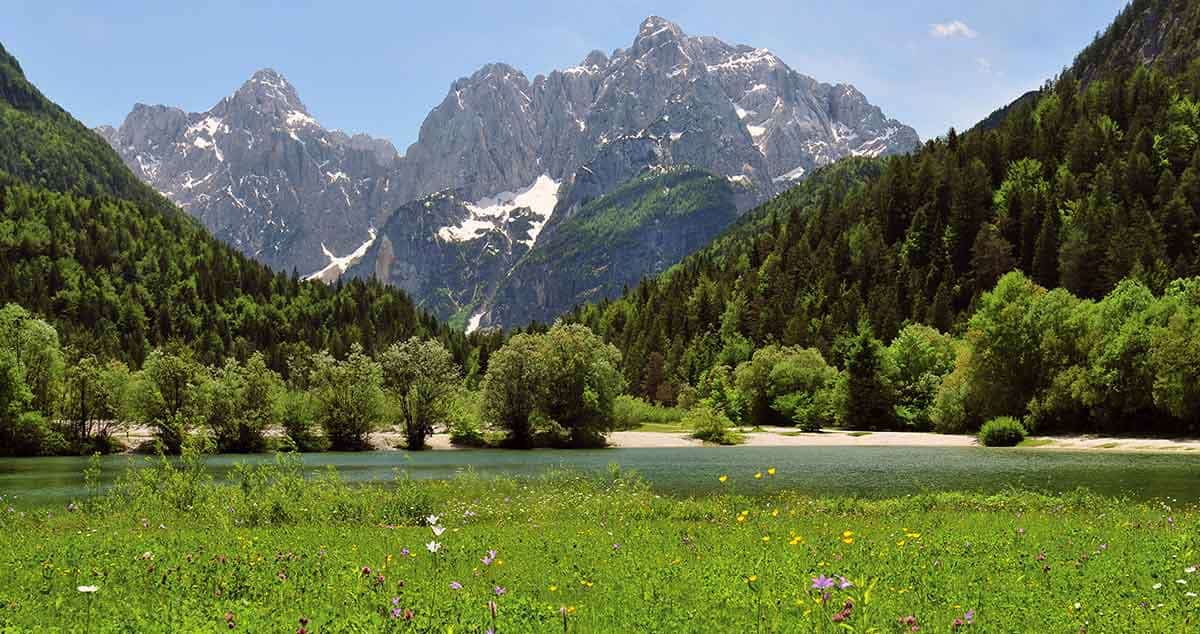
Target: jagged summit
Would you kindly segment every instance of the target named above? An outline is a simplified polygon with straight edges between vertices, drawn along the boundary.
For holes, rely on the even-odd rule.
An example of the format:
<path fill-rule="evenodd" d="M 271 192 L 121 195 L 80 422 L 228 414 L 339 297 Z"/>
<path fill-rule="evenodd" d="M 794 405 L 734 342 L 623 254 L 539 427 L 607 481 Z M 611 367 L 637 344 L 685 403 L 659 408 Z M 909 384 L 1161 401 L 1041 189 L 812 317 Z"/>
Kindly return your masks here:
<path fill-rule="evenodd" d="M 644 172 L 689 166 L 728 181 L 739 211 L 767 199 L 820 166 L 846 156 L 876 156 L 909 151 L 920 143 L 914 130 L 886 116 L 852 87 L 827 85 L 795 71 L 766 49 L 727 44 L 715 37 L 689 35 L 677 24 L 656 15 L 642 21 L 628 49 L 590 52 L 579 64 L 532 78 L 507 63 L 494 62 L 452 82 L 444 98 L 424 119 L 416 141 L 400 156 L 388 142 L 326 130 L 309 113 L 293 85 L 279 71 L 265 67 L 207 112 L 195 114 L 161 106 L 135 108 L 119 130 L 99 129 L 136 173 L 200 219 L 219 237 L 273 266 L 306 274 L 346 269 L 346 275 L 374 276 L 408 289 L 443 316 L 483 310 L 516 261 L 556 234 L 559 222 Z M 568 306 L 574 298 L 537 296 L 527 301 L 546 315 Z M 519 297 L 505 313 L 505 323 L 519 323 L 528 316 Z M 637 263 L 623 273 L 635 280 L 649 271 Z M 364 253 L 357 267 L 346 258 Z"/>

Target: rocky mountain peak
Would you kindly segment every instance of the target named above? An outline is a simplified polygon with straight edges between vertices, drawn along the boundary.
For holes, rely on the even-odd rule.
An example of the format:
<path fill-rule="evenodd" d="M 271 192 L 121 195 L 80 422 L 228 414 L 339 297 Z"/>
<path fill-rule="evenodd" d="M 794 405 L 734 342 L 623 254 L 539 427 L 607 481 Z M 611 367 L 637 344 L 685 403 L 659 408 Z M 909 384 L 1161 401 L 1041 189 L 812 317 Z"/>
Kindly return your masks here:
<path fill-rule="evenodd" d="M 679 26 L 663 18 L 656 16 L 650 16 L 643 21 L 636 37 L 628 53 L 636 59 L 659 47 L 673 43 L 681 44 L 687 36 Z"/>
<path fill-rule="evenodd" d="M 236 110 L 249 110 L 269 116 L 273 115 L 293 120 L 289 123 L 304 122 L 312 119 L 294 87 L 284 76 L 274 69 L 264 68 L 254 73 L 228 100 L 230 107 Z"/>
<path fill-rule="evenodd" d="M 886 116 L 851 86 L 822 84 L 789 68 L 780 58 L 765 49 L 728 44 L 715 37 L 688 35 L 674 22 L 653 15 L 641 23 L 629 49 L 590 52 L 580 64 L 533 78 L 505 63 L 491 63 L 452 83 L 444 99 L 427 115 L 416 140 L 401 156 L 388 141 L 323 129 L 308 112 L 293 85 L 276 70 L 264 68 L 205 113 L 195 113 L 159 106 L 137 106 L 120 128 L 100 131 L 138 174 L 240 250 L 278 268 L 331 279 L 342 274 L 377 278 L 407 289 L 441 316 L 469 314 L 484 323 L 498 291 L 517 263 L 530 252 L 554 262 L 569 248 L 561 228 L 591 203 L 647 173 L 666 174 L 672 168 L 708 171 L 741 212 L 787 187 L 816 168 L 846 156 L 878 156 L 907 151 L 920 144 L 914 130 Z M 631 281 L 675 258 L 623 267 L 621 253 L 611 252 L 613 266 Z M 548 315 L 586 297 L 569 292 L 536 300 Z M 500 310 L 496 318 L 515 325 L 532 314 Z M 565 269 L 558 289 L 585 283 Z M 661 231 L 646 225 L 636 237 L 650 240 Z M 720 228 L 713 224 L 691 236 L 698 241 Z"/>
<path fill-rule="evenodd" d="M 582 67 L 595 72 L 602 70 L 608 66 L 610 62 L 609 57 L 603 52 L 599 50 L 593 50 L 586 57 L 581 64 Z"/>

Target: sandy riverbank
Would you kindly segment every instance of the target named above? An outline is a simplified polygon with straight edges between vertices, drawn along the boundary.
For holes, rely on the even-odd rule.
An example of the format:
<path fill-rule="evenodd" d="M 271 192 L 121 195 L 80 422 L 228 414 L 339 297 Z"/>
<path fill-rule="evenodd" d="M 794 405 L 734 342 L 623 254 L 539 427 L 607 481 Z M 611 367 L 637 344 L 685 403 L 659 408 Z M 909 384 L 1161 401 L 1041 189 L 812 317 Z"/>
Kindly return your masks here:
<path fill-rule="evenodd" d="M 781 447 L 823 446 L 898 447 L 971 447 L 979 445 L 974 436 L 911 432 L 851 432 L 832 430 L 815 433 L 797 433 L 793 428 L 769 427 L 760 431 L 746 432 L 744 446 Z M 1156 452 L 1200 452 L 1200 438 L 1179 439 L 1125 438 L 1080 435 L 1076 436 L 1034 436 L 1032 444 L 1022 450 L 1078 450 Z M 646 431 L 617 431 L 609 435 L 609 446 L 617 448 L 672 448 L 705 446 L 703 442 L 680 432 Z M 369 441 L 376 450 L 395 450 L 403 447 L 403 435 L 396 430 L 371 433 Z M 135 428 L 117 437 L 132 448 L 153 437 L 150 428 Z M 450 443 L 449 434 L 439 433 L 428 439 L 432 450 L 459 450 Z"/>

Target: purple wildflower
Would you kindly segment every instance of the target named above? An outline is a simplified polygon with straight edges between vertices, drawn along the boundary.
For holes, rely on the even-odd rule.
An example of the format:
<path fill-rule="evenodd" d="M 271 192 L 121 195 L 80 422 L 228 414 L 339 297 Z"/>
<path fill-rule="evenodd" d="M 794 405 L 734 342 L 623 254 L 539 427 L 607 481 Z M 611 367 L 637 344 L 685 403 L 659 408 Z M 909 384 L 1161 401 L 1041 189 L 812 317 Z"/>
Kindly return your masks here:
<path fill-rule="evenodd" d="M 457 591 L 462 589 L 463 588 L 462 584 L 457 581 L 452 581 L 449 585 L 450 589 Z"/>
<path fill-rule="evenodd" d="M 494 593 L 498 596 L 502 596 L 506 593 L 506 589 L 503 587 L 498 585 L 494 587 Z"/>
<path fill-rule="evenodd" d="M 812 589 L 823 590 L 830 588 L 834 585 L 833 579 L 829 578 L 822 574 L 813 579 Z"/>
<path fill-rule="evenodd" d="M 403 556 L 408 556 L 410 555 L 410 551 L 406 547 L 402 549 L 400 554 Z"/>
<path fill-rule="evenodd" d="M 393 597 L 391 602 L 393 606 L 398 607 L 400 603 L 400 598 L 398 597 Z"/>
<path fill-rule="evenodd" d="M 396 607 L 391 610 L 391 615 L 393 619 L 398 619 L 402 616 L 403 612 L 399 607 Z"/>
<path fill-rule="evenodd" d="M 967 624 L 973 624 L 973 620 L 975 615 L 975 611 L 973 609 L 966 612 L 963 617 Z"/>
<path fill-rule="evenodd" d="M 490 566 L 497 557 L 497 550 L 489 550 L 487 554 L 481 561 L 484 565 Z"/>
<path fill-rule="evenodd" d="M 612 546 L 613 550 L 620 550 L 621 546 L 619 543 L 614 543 Z"/>
<path fill-rule="evenodd" d="M 840 582 L 839 584 L 839 588 L 844 590 L 849 588 L 853 586 L 852 582 L 843 576 L 839 576 L 838 578 Z"/>

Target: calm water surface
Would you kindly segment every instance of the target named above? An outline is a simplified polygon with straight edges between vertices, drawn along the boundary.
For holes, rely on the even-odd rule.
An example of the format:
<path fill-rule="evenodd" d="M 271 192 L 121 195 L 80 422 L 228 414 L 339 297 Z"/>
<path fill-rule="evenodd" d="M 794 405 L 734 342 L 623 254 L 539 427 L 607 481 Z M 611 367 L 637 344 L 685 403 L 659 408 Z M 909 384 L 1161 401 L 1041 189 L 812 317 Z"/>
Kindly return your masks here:
<path fill-rule="evenodd" d="M 818 495 L 892 496 L 929 491 L 995 491 L 1014 487 L 1056 492 L 1085 487 L 1095 492 L 1144 499 L 1160 497 L 1200 503 L 1200 455 L 1159 453 L 1153 454 L 974 448 L 837 447 L 715 447 L 709 448 L 614 449 L 577 451 L 540 450 L 529 452 L 491 450 L 306 454 L 303 459 L 306 470 L 313 473 L 334 465 L 344 479 L 351 481 L 391 480 L 396 469 L 406 470 L 413 478 L 448 478 L 470 469 L 483 476 L 529 476 L 560 466 L 601 473 L 612 462 L 641 473 L 658 491 L 675 495 L 701 495 L 718 489 L 718 475 L 728 474 L 739 493 L 769 492 L 784 487 Z M 82 473 L 87 461 L 83 458 L 0 459 L 0 494 L 6 503 L 21 506 L 62 503 L 85 492 Z M 220 455 L 208 458 L 208 466 L 218 480 L 226 476 L 236 463 L 273 462 L 273 456 Z M 102 479 L 108 483 L 125 468 L 147 465 L 143 457 L 113 456 L 103 458 Z M 779 474 L 770 481 L 754 482 L 752 473 L 775 465 Z"/>

